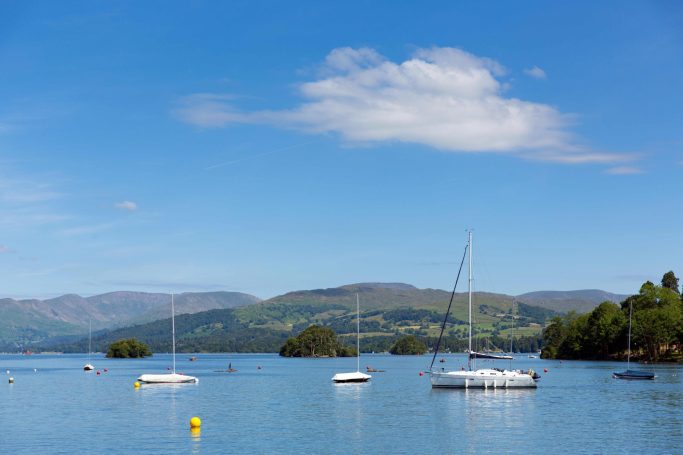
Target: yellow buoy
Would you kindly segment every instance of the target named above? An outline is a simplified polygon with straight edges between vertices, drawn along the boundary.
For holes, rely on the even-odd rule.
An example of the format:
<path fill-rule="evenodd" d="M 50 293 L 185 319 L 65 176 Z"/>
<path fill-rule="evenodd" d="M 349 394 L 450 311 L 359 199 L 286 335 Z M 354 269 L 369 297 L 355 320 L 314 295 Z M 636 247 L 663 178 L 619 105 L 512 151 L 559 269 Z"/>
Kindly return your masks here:
<path fill-rule="evenodd" d="M 140 383 L 136 381 L 134 384 L 134 386 L 136 389 L 140 387 Z"/>
<path fill-rule="evenodd" d="M 200 418 L 195 416 L 190 419 L 190 427 L 194 429 L 197 429 L 201 427 L 201 420 Z"/>

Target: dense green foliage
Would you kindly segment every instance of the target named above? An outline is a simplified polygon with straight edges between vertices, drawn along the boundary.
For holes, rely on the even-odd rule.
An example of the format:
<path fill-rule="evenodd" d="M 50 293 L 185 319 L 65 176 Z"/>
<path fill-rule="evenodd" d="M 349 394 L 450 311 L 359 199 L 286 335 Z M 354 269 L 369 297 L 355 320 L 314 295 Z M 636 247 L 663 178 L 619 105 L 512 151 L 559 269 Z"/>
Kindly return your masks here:
<path fill-rule="evenodd" d="M 338 341 L 336 333 L 330 327 L 321 327 L 316 325 L 312 325 L 299 334 L 297 337 L 289 338 L 286 342 L 280 349 L 279 354 L 286 357 L 343 357 L 356 355 L 356 350 L 343 345 Z"/>
<path fill-rule="evenodd" d="M 421 355 L 427 352 L 427 346 L 421 341 L 414 336 L 408 335 L 400 338 L 396 341 L 389 351 L 391 354 L 398 355 Z"/>
<path fill-rule="evenodd" d="M 134 338 L 122 339 L 112 343 L 109 347 L 107 352 L 106 357 L 111 358 L 140 358 L 153 355 L 150 349 L 146 344 L 140 342 Z"/>
<path fill-rule="evenodd" d="M 678 280 L 672 272 L 667 272 L 662 280 L 662 285 L 658 286 L 648 281 L 643 284 L 638 294 L 630 296 L 622 302 L 621 307 L 606 301 L 591 312 L 579 316 L 574 313 L 564 316 L 555 317 L 544 331 L 544 346 L 542 354 L 544 358 L 579 359 L 601 359 L 622 358 L 626 356 L 629 311 L 633 310 L 631 348 L 633 357 L 648 361 L 680 360 L 683 349 L 683 305 L 677 285 Z"/>
<path fill-rule="evenodd" d="M 679 283 L 679 279 L 675 275 L 673 271 L 668 271 L 670 272 L 665 273 L 661 281 L 661 285 L 664 287 L 675 291 L 675 292 L 680 294 Z"/>

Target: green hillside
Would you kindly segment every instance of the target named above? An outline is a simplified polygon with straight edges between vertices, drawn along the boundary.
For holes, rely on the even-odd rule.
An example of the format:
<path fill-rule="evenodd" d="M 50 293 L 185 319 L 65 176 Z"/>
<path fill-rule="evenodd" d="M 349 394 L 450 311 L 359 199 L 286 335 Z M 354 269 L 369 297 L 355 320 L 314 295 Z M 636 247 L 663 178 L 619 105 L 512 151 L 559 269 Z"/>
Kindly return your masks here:
<path fill-rule="evenodd" d="M 362 350 L 384 351 L 401 335 L 415 335 L 427 341 L 438 337 L 450 296 L 448 292 L 430 289 L 421 290 L 408 285 L 355 284 L 336 288 L 294 292 L 260 303 L 232 309 L 214 310 L 176 317 L 177 348 L 179 352 L 225 351 L 242 352 L 276 352 L 288 337 L 299 333 L 312 324 L 329 327 L 352 345 L 356 332 L 356 292 L 361 303 L 360 325 Z M 513 297 L 487 293 L 474 293 L 473 300 L 475 335 L 479 338 L 489 340 L 493 349 L 507 343 L 513 324 L 512 307 Z M 170 318 L 149 323 L 106 332 L 96 335 L 93 341 L 99 351 L 117 339 L 135 337 L 149 345 L 155 351 L 170 351 Z M 514 314 L 514 336 L 538 336 L 546 321 L 557 313 L 544 309 L 516 303 Z M 467 336 L 467 294 L 457 294 L 445 333 L 453 349 L 460 349 L 461 343 Z M 50 350 L 85 351 L 87 339 L 76 342 L 45 343 L 45 348 Z"/>
<path fill-rule="evenodd" d="M 355 333 L 355 323 L 356 293 L 361 304 L 361 332 L 367 336 L 384 336 L 404 334 L 412 334 L 424 336 L 437 336 L 447 308 L 451 293 L 442 290 L 419 289 L 409 285 L 395 284 L 364 283 L 343 286 L 336 288 L 292 292 L 263 302 L 259 304 L 242 307 L 236 310 L 239 319 L 249 327 L 298 332 L 312 323 L 330 326 L 339 334 Z M 499 294 L 485 293 L 473 293 L 473 319 L 480 335 L 498 335 L 509 330 L 512 325 L 512 312 L 513 297 Z M 520 334 L 538 334 L 548 318 L 558 314 L 551 310 L 515 303 L 515 325 Z M 448 335 L 464 337 L 466 332 L 468 313 L 466 293 L 456 293 L 449 321 Z"/>

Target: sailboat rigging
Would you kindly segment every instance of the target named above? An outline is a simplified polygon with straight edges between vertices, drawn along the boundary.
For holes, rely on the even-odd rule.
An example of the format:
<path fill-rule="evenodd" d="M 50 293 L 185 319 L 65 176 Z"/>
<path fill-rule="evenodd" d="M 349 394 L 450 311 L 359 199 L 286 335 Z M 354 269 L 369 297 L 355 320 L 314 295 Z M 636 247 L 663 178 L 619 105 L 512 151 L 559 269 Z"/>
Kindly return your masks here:
<path fill-rule="evenodd" d="M 197 383 L 198 379 L 195 377 L 176 373 L 175 337 L 174 306 L 174 295 L 171 293 L 172 331 L 172 373 L 162 374 L 144 374 L 138 377 L 138 382 L 149 383 Z"/>
<path fill-rule="evenodd" d="M 478 353 L 472 350 L 472 284 L 473 280 L 472 265 L 472 232 L 469 230 L 466 251 L 468 255 L 468 322 L 469 327 L 468 344 L 468 370 L 446 371 L 444 367 L 440 371 L 433 369 L 434 358 L 430 367 L 430 379 L 433 388 L 495 388 L 537 388 L 536 383 L 530 373 L 517 370 L 483 369 L 476 369 L 476 358 L 510 359 L 512 356 L 498 356 Z M 447 320 L 453 298 L 452 294 L 445 320 L 444 327 Z M 434 359 L 436 356 L 440 342 L 440 338 L 435 350 Z M 443 334 L 443 326 L 440 334 Z M 460 270 L 463 264 L 461 263 Z M 458 279 L 460 275 L 459 270 Z"/>
<path fill-rule="evenodd" d="M 628 340 L 627 363 L 627 367 L 626 371 L 613 373 L 613 378 L 617 379 L 638 380 L 655 380 L 655 374 L 650 372 L 639 370 L 631 370 L 630 367 L 631 341 L 632 317 L 632 313 L 633 307 L 632 302 L 629 302 L 629 321 Z"/>
<path fill-rule="evenodd" d="M 357 371 L 348 373 L 338 373 L 333 376 L 332 381 L 336 383 L 365 382 L 371 379 L 371 375 L 360 372 L 360 347 L 359 349 L 360 326 L 359 296 L 356 293 L 357 301 Z"/>

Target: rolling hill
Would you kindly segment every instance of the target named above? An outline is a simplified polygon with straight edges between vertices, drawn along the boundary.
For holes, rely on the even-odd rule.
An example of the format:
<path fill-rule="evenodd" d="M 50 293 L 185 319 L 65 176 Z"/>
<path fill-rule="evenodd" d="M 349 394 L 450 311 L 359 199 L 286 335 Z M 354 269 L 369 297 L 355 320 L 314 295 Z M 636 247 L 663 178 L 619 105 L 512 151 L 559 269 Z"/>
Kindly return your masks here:
<path fill-rule="evenodd" d="M 626 299 L 628 295 L 615 294 L 600 290 L 578 290 L 574 291 L 540 291 L 523 294 L 516 297 L 519 301 L 532 305 L 563 313 L 574 311 L 578 313 L 583 313 L 588 312 L 604 301 L 609 301 L 618 303 Z"/>
<path fill-rule="evenodd" d="M 0 300 L 0 341 L 11 342 L 17 347 L 37 342 L 49 337 L 73 335 L 87 333 L 90 320 L 94 330 L 119 327 L 166 318 L 170 315 L 170 294 L 121 291 L 87 297 L 70 294 L 51 299 L 41 300 L 24 300 L 4 299 Z M 213 309 L 233 308 L 260 302 L 258 298 L 247 294 L 232 292 L 208 292 L 204 293 L 186 293 L 175 295 L 176 314 L 195 313 Z"/>
<path fill-rule="evenodd" d="M 217 346 L 229 339 L 237 340 L 231 335 L 221 334 L 224 326 L 235 330 L 247 339 L 262 336 L 278 339 L 298 332 L 312 323 L 329 326 L 342 335 L 351 335 L 355 330 L 355 300 L 358 293 L 361 303 L 361 329 L 364 337 L 394 337 L 404 333 L 432 337 L 437 335 L 450 297 L 450 292 L 436 289 L 420 289 L 404 283 L 356 283 L 333 288 L 294 291 L 263 301 L 246 294 L 224 292 L 179 294 L 176 298 L 176 314 L 199 314 L 185 341 L 192 339 L 195 347 L 210 345 Z M 102 336 L 107 338 L 114 329 L 121 328 L 121 333 L 139 333 L 141 337 L 149 335 L 145 323 L 155 321 L 163 325 L 169 314 L 169 295 L 132 292 L 116 292 L 84 298 L 73 294 L 47 300 L 0 300 L 0 340 L 17 346 L 49 340 L 42 344 L 45 348 L 58 345 L 67 346 L 86 331 L 88 320 L 92 318 L 94 329 L 102 331 Z M 508 336 L 513 320 L 513 301 L 515 335 L 537 335 L 550 316 L 571 311 L 586 312 L 606 300 L 618 301 L 625 297 L 597 290 L 582 291 L 543 291 L 514 296 L 481 292 L 473 293 L 474 319 L 479 336 Z M 462 338 L 466 335 L 467 293 L 456 293 L 446 335 Z M 228 311 L 237 325 L 216 325 L 202 314 L 220 318 L 226 316 L 209 310 Z M 163 343 L 164 334 L 160 333 L 159 343 Z"/>

